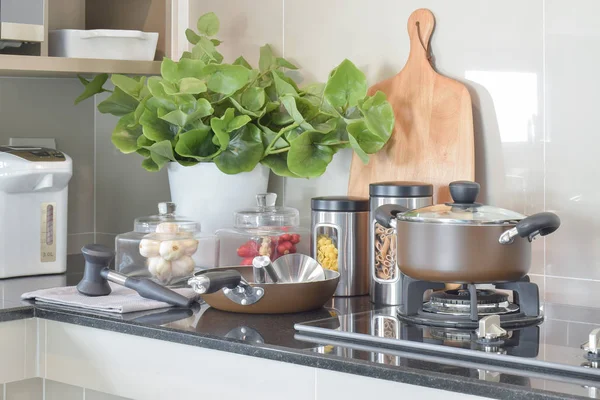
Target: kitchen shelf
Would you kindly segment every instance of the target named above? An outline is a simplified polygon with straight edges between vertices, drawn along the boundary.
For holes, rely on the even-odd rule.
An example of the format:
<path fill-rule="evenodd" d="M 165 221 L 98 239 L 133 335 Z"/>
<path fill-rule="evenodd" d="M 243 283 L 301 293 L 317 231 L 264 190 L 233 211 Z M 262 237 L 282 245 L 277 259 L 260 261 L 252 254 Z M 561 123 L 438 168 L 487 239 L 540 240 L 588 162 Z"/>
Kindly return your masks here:
<path fill-rule="evenodd" d="M 0 55 L 0 76 L 31 77 L 74 77 L 78 75 L 88 76 L 103 73 L 117 73 L 133 75 L 160 75 L 160 61 L 141 61 L 94 59 L 85 59 L 58 57 L 7 55 Z"/>

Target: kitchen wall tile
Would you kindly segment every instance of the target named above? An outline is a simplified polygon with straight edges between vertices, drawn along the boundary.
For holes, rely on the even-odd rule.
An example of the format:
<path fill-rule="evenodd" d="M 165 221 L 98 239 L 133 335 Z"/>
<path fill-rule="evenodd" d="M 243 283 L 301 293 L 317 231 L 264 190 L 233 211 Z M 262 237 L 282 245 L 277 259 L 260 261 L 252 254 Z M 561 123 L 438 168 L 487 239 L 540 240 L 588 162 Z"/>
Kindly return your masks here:
<path fill-rule="evenodd" d="M 21 380 L 26 378 L 25 371 L 26 350 L 25 349 L 25 331 L 26 324 L 25 320 L 18 320 L 0 323 L 0 350 L 1 357 L 0 360 L 0 383 L 4 383 Z"/>
<path fill-rule="evenodd" d="M 600 282 L 587 280 L 563 278 L 551 277 L 546 276 L 546 301 L 550 303 L 567 304 L 586 307 L 599 307 L 600 303 Z"/>
<path fill-rule="evenodd" d="M 12 382 L 6 384 L 6 400 L 38 400 L 43 399 L 43 380 L 40 378 L 33 378 L 29 379 Z"/>
<path fill-rule="evenodd" d="M 46 379 L 44 387 L 44 400 L 84 400 L 84 389 L 80 387 L 70 385 Z"/>
<path fill-rule="evenodd" d="M 597 150 L 600 140 L 596 132 L 600 117 L 596 107 L 597 101 L 596 94 L 600 89 L 600 83 L 596 67 L 598 59 L 597 52 L 588 50 L 600 46 L 600 33 L 595 17 L 600 11 L 600 3 L 593 0 L 575 0 L 567 8 L 563 2 L 556 0 L 547 0 L 545 9 L 546 31 L 546 92 L 548 140 L 546 146 L 546 207 L 559 213 L 562 221 L 561 228 L 547 239 L 547 255 L 546 274 L 571 277 L 600 279 L 600 216 L 597 212 L 597 206 L 600 201 L 600 193 L 593 183 L 597 180 L 596 170 L 593 166 L 597 158 Z"/>
<path fill-rule="evenodd" d="M 0 132 L 0 144 L 7 144 L 10 137 L 48 137 L 56 139 L 57 147 L 73 158 L 73 176 L 69 184 L 68 233 L 73 234 L 93 231 L 93 199 L 94 193 L 93 180 L 94 152 L 93 133 L 94 123 L 93 100 L 88 100 L 74 107 L 73 101 L 82 92 L 82 84 L 76 79 L 58 79 L 0 78 L 0 119 L 2 123 L 2 132 Z"/>
<path fill-rule="evenodd" d="M 115 234 L 103 233 L 96 233 L 96 236 L 95 243 L 101 244 L 110 248 L 115 248 L 115 239 L 116 235 Z M 133 227 L 133 223 L 132 221 L 132 225 Z"/>
<path fill-rule="evenodd" d="M 36 318 L 38 321 L 38 376 L 44 378 L 46 377 L 46 350 L 47 336 L 46 334 L 47 330 L 47 320 L 45 319 Z"/>
<path fill-rule="evenodd" d="M 124 154 L 114 147 L 111 141 L 111 135 L 118 119 L 110 115 L 102 114 L 95 110 L 96 175 L 96 232 L 102 233 L 115 234 L 132 231 L 134 219 L 138 217 L 158 214 L 157 204 L 162 201 L 170 201 L 170 194 L 166 169 L 159 172 L 149 172 L 141 167 L 142 157 L 136 154 Z M 106 94 L 96 95 L 96 104 L 107 98 Z M 95 240 L 108 239 L 106 236 L 102 238 L 97 236 Z"/>
<path fill-rule="evenodd" d="M 277 54 L 283 54 L 283 0 L 262 0 L 258 2 L 250 2 L 243 0 L 205 0 L 190 2 L 189 18 L 190 28 L 196 30 L 196 23 L 199 16 L 208 12 L 215 12 L 220 20 L 220 31 L 216 36 L 224 42 L 218 48 L 227 61 L 231 62 L 241 55 L 254 66 L 258 67 L 259 48 L 268 43 Z"/>
<path fill-rule="evenodd" d="M 474 399 L 484 399 L 484 397 L 475 396 L 406 384 L 343 373 L 325 370 L 316 369 L 316 400 L 325 400 L 342 398 L 346 400 L 361 400 L 373 397 L 374 389 L 377 393 L 377 397 L 382 397 L 399 398 L 399 392 L 402 398 L 419 398 L 430 399 L 439 397 L 449 400 Z"/>
<path fill-rule="evenodd" d="M 0 400 L 4 400 L 4 394 L 5 388 L 5 384 L 0 384 Z"/>
<path fill-rule="evenodd" d="M 585 323 L 588 323 L 592 321 L 600 321 L 600 308 L 584 307 L 576 307 L 576 308 L 561 304 L 547 304 L 545 311 L 547 318 L 566 321 Z"/>
<path fill-rule="evenodd" d="M 127 398 L 113 395 L 101 392 L 96 391 L 89 389 L 85 389 L 85 400 L 128 400 Z"/>
<path fill-rule="evenodd" d="M 130 398 L 148 399 L 184 398 L 198 389 L 198 359 L 211 367 L 202 371 L 202 379 L 210 381 L 211 385 L 205 386 L 202 393 L 205 398 L 218 398 L 223 396 L 223 389 L 235 382 L 238 387 L 243 387 L 250 393 L 257 393 L 262 400 L 281 399 L 283 392 L 287 400 L 314 399 L 314 372 L 312 368 L 168 342 L 47 320 L 46 378 Z M 105 368 L 98 375 L 98 366 L 110 364 L 116 358 L 120 362 L 112 368 Z M 291 376 L 297 385 L 290 393 L 288 385 Z M 175 369 L 165 369 L 164 365 L 177 364 Z M 148 349 L 152 349 L 152 356 L 148 357 Z"/>
<path fill-rule="evenodd" d="M 89 233 L 73 234 L 68 235 L 67 254 L 77 254 L 81 253 L 81 248 L 85 245 L 94 242 L 95 238 L 95 234 L 92 232 Z"/>
<path fill-rule="evenodd" d="M 472 96 L 476 142 L 476 177 L 483 187 L 480 200 L 528 214 L 543 209 L 543 140 L 542 39 L 541 0 L 524 3 L 516 0 L 500 3 L 471 0 L 461 3 L 461 7 L 443 0 L 413 0 L 400 2 L 389 0 L 368 3 L 360 0 L 287 0 L 285 4 L 285 56 L 299 64 L 305 82 L 324 81 L 331 69 L 345 58 L 352 59 L 366 74 L 370 83 L 392 76 L 402 68 L 408 55 L 409 43 L 405 22 L 415 9 L 425 7 L 432 10 L 436 18 L 436 29 L 431 43 L 436 65 L 442 73 L 466 84 Z M 340 194 L 346 191 L 350 157 L 343 155 L 327 176 L 312 180 L 286 180 L 285 195 L 288 204 L 308 210 L 308 195 Z M 543 273 L 543 243 L 539 240 L 534 247 L 535 256 L 532 272 Z M 512 11 L 517 6 L 520 11 L 516 16 Z"/>

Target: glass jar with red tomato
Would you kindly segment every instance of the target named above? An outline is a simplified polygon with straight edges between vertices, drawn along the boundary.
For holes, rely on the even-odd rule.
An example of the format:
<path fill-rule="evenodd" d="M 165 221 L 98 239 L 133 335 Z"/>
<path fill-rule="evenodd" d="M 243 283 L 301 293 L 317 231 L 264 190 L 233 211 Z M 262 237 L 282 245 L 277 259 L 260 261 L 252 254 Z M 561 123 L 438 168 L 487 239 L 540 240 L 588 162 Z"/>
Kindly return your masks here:
<path fill-rule="evenodd" d="M 234 213 L 234 227 L 230 229 L 221 229 L 216 232 L 218 251 L 218 266 L 252 265 L 253 258 L 257 256 L 269 256 L 273 261 L 285 254 L 297 253 L 310 255 L 309 240 L 309 230 L 299 227 L 299 211 L 295 208 L 275 206 L 277 196 L 273 193 L 257 194 L 257 207 L 239 210 Z"/>

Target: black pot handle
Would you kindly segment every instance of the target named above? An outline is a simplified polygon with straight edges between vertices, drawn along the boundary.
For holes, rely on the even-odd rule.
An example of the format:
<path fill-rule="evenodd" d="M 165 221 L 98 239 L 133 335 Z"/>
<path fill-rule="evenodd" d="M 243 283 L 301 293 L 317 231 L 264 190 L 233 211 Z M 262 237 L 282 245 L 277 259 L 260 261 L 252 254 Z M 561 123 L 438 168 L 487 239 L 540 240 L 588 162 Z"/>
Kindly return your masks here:
<path fill-rule="evenodd" d="M 408 208 L 394 204 L 386 204 L 377 208 L 374 213 L 374 219 L 381 225 L 386 228 L 395 227 L 395 222 L 397 214 L 403 213 L 409 210 Z"/>
<path fill-rule="evenodd" d="M 523 238 L 527 238 L 531 241 L 538 235 L 545 236 L 552 233 L 558 229 L 561 223 L 560 218 L 556 214 L 549 212 L 542 212 L 530 216 L 518 222 L 515 227 L 504 232 L 500 237 L 500 244 L 509 244 L 513 242 L 515 237 L 519 236 Z"/>
<path fill-rule="evenodd" d="M 238 271 L 232 270 L 217 271 L 211 270 L 213 271 L 207 271 L 196 275 L 188 280 L 188 284 L 194 289 L 194 291 L 200 294 L 210 294 L 224 288 L 233 289 L 240 285 L 242 281 L 242 276 Z"/>

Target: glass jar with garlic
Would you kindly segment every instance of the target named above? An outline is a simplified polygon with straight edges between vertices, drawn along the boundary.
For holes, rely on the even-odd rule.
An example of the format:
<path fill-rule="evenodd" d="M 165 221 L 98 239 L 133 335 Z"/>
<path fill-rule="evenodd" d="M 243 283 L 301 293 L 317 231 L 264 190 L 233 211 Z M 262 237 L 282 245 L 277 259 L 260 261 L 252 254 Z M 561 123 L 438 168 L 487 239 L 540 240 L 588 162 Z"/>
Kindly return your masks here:
<path fill-rule="evenodd" d="M 253 258 L 260 255 L 267 256 L 274 260 L 285 254 L 298 253 L 308 255 L 310 251 L 309 242 L 309 231 L 300 227 L 299 211 L 295 208 L 275 206 L 277 196 L 273 193 L 257 194 L 257 207 L 239 210 L 234 213 L 234 227 L 230 229 L 221 229 L 216 232 L 219 266 L 228 266 L 251 265 Z"/>
<path fill-rule="evenodd" d="M 194 273 L 195 267 L 211 267 L 215 265 L 204 265 L 198 254 L 199 243 L 202 245 L 208 237 L 201 234 L 199 223 L 177 215 L 175 203 L 164 202 L 158 204 L 159 214 L 151 216 L 137 218 L 134 222 L 134 231 L 118 235 L 116 239 L 116 270 L 129 276 L 150 278 L 164 285 L 174 285 L 185 280 Z"/>

